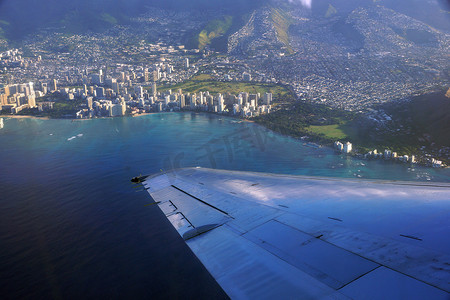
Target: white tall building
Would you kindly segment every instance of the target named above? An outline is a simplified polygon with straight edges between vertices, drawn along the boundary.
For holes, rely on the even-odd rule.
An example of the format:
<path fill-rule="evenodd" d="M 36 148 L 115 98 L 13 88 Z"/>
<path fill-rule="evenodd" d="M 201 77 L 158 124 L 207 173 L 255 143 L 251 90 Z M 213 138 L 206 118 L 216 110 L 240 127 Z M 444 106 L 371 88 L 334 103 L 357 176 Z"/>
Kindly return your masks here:
<path fill-rule="evenodd" d="M 142 98 L 144 93 L 143 87 L 141 86 L 135 86 L 134 91 L 135 89 L 135 92 L 138 97 L 138 98 Z"/>
<path fill-rule="evenodd" d="M 191 108 L 195 108 L 197 104 L 196 101 L 197 103 L 197 98 L 196 94 L 192 94 L 194 95 L 191 95 L 190 100 L 190 104 Z"/>
<path fill-rule="evenodd" d="M 348 143 L 344 144 L 344 147 L 343 152 L 346 153 L 350 153 L 352 150 L 352 144 L 350 142 L 346 142 Z"/>
<path fill-rule="evenodd" d="M 219 105 L 222 104 L 222 105 L 224 104 L 224 100 L 223 95 L 219 93 L 217 96 L 217 100 Z"/>
<path fill-rule="evenodd" d="M 155 101 L 156 101 L 157 97 L 157 87 L 156 82 L 153 82 L 152 87 L 152 95 Z"/>
<path fill-rule="evenodd" d="M 122 104 L 115 104 L 109 105 L 109 116 L 111 117 L 120 116 L 124 116 L 126 112 L 126 107 L 125 102 L 120 103 Z"/>

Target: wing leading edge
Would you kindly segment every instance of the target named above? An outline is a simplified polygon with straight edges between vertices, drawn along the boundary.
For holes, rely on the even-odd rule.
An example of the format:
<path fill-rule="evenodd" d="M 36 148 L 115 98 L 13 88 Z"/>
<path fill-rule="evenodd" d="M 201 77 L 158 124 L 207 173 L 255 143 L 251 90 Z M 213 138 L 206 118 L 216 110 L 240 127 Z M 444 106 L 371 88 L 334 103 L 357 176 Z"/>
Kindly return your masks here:
<path fill-rule="evenodd" d="M 143 184 L 164 214 L 228 295 L 232 298 L 285 298 L 314 299 L 321 298 L 344 299 L 352 298 L 377 299 L 449 299 L 450 279 L 450 184 L 431 185 L 396 182 L 352 180 L 279 175 L 194 168 L 188 168 L 147 177 Z"/>

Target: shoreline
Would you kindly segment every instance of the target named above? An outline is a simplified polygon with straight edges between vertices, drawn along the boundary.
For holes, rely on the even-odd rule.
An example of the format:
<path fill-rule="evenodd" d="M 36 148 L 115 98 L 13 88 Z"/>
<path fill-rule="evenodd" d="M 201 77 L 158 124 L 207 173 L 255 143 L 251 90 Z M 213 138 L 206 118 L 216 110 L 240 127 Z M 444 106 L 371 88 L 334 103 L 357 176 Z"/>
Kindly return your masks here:
<path fill-rule="evenodd" d="M 229 117 L 235 119 L 240 120 L 240 122 L 246 122 L 256 124 L 274 132 L 275 133 L 292 138 L 297 140 L 302 141 L 310 147 L 319 148 L 325 147 L 331 150 L 335 149 L 332 146 L 312 141 L 304 140 L 295 136 L 278 132 L 255 121 L 249 119 L 241 118 L 235 116 L 221 115 L 214 113 L 212 115 Z M 0 115 L 0 118 L 27 119 L 51 120 L 53 119 L 49 117 L 40 117 L 28 115 Z M 59 118 L 52 118 L 56 120 L 71 120 L 71 122 L 80 121 L 85 121 L 97 119 L 104 119 L 115 118 L 113 117 L 102 117 L 98 118 L 79 119 Z M 152 115 L 164 113 L 169 113 L 167 112 L 153 112 L 149 113 L 141 113 L 129 115 L 122 116 L 122 118 L 135 117 L 140 117 L 148 115 Z M 349 156 L 359 159 L 364 160 L 370 160 L 365 158 L 361 157 L 363 155 L 359 153 L 354 153 Z M 184 111 L 177 111 L 176 113 L 200 113 L 211 114 L 207 112 Z M 426 167 L 434 168 L 434 167 L 427 165 L 428 164 L 417 162 L 416 165 Z M 443 166 L 442 169 L 449 169 L 450 166 Z"/>
<path fill-rule="evenodd" d="M 139 117 L 149 115 L 157 114 L 162 113 L 166 113 L 164 112 L 152 112 L 150 113 L 138 113 L 130 115 L 122 116 L 125 117 Z"/>
<path fill-rule="evenodd" d="M 40 117 L 28 115 L 0 115 L 0 118 L 4 118 L 5 119 L 9 118 L 18 119 L 35 119 L 46 120 L 50 120 L 50 118 L 48 117 Z"/>

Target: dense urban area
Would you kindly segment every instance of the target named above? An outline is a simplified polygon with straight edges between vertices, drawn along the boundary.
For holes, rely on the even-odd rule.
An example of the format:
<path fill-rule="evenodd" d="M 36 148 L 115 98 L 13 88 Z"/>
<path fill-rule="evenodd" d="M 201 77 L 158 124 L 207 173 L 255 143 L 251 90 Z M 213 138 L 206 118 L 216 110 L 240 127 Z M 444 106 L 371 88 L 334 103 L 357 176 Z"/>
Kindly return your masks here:
<path fill-rule="evenodd" d="M 113 26 L 106 31 L 80 34 L 67 34 L 47 28 L 29 36 L 15 47 L 2 40 L 0 58 L 0 111 L 3 116 L 26 115 L 42 117 L 83 119 L 132 115 L 157 112 L 190 110 L 229 115 L 253 120 L 277 131 L 322 144 L 335 145 L 338 151 L 370 158 L 394 159 L 403 162 L 428 164 L 437 167 L 445 166 L 450 160 L 450 146 L 448 140 L 437 144 L 432 133 L 422 132 L 404 124 L 389 109 L 390 103 L 401 103 L 435 93 L 445 93 L 449 86 L 450 60 L 450 34 L 432 27 L 420 21 L 381 6 L 355 9 L 344 18 L 336 14 L 331 4 L 324 18 L 313 18 L 305 8 L 297 7 L 289 11 L 269 6 L 263 6 L 251 12 L 233 33 L 215 44 L 209 40 L 211 36 L 222 36 L 233 27 L 228 16 L 213 19 L 219 14 L 210 11 L 173 12 L 155 8 L 131 20 L 130 24 Z M 387 135 L 394 138 L 402 134 L 416 136 L 413 142 L 401 145 L 375 139 L 371 143 L 359 137 L 364 134 L 347 129 L 352 128 L 370 128 L 370 134 Z M 193 32 L 200 32 L 195 39 L 185 39 Z"/>

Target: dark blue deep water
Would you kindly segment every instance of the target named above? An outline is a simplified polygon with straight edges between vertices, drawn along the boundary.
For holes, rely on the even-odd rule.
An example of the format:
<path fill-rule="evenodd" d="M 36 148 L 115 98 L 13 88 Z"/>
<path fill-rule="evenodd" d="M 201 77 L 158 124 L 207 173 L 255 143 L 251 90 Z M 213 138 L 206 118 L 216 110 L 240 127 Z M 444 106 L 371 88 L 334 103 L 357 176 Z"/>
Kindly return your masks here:
<path fill-rule="evenodd" d="M 92 298 L 100 299 L 131 298 L 218 298 L 226 296 L 192 253 L 156 206 L 145 206 L 152 201 L 145 192 L 129 183 L 132 177 L 141 174 L 149 174 L 180 167 L 196 166 L 227 169 L 340 177 L 351 177 L 450 182 L 450 171 L 378 161 L 363 161 L 335 154 L 331 149 L 319 148 L 294 139 L 278 135 L 254 124 L 212 115 L 184 113 L 168 113 L 129 118 L 100 119 L 84 121 L 19 119 L 5 119 L 5 128 L 0 131 L 0 299 L 39 298 L 71 299 Z"/>

